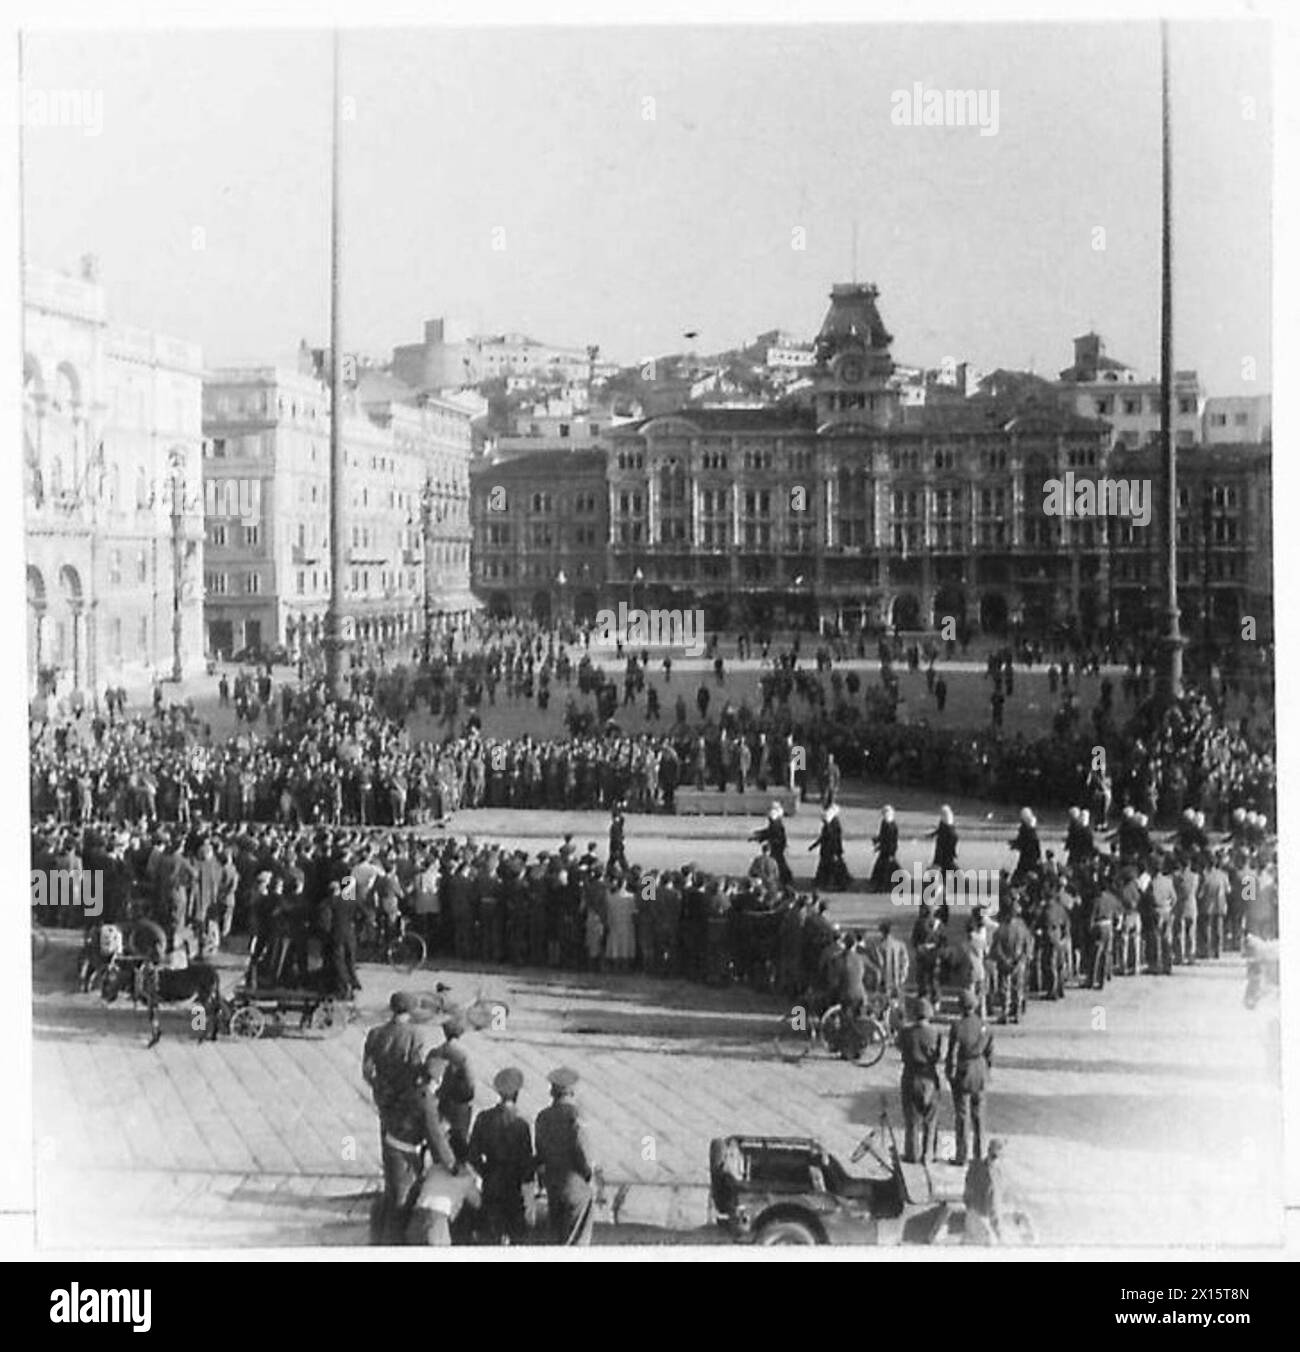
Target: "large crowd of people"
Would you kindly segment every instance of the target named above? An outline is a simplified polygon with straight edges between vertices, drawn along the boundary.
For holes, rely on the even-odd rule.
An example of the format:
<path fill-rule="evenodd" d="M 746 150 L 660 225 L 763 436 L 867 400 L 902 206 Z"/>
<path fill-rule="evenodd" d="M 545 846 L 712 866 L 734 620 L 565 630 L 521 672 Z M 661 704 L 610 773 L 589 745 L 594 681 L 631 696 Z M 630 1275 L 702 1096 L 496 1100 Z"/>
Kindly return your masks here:
<path fill-rule="evenodd" d="M 39 730 L 32 747 L 33 871 L 103 879 L 97 926 L 148 925 L 172 955 L 206 956 L 247 934 L 246 983 L 257 989 L 311 988 L 352 999 L 365 946 L 414 927 L 436 961 L 621 974 L 634 971 L 719 985 L 744 984 L 816 1016 L 835 1006 L 852 1016 L 872 1007 L 899 1026 L 908 1159 L 934 1151 L 940 1038 L 929 1022 L 943 999 L 961 1005 L 948 1042 L 953 1097 L 988 1034 L 984 1020 L 1020 1021 L 1030 994 L 1060 1000 L 1072 985 L 1098 990 L 1114 979 L 1220 958 L 1278 934 L 1273 761 L 1264 733 L 1226 720 L 1214 696 L 1189 695 L 1157 715 L 1139 702 L 1112 742 L 959 733 L 867 715 L 871 694 L 835 671 L 832 651 L 817 651 L 812 671 L 784 652 L 763 676 L 758 709 L 701 699 L 663 735 L 585 724 L 567 738 L 487 736 L 480 713 L 494 677 L 532 700 L 550 680 L 609 691 L 587 657 L 575 664 L 543 634 L 504 632 L 470 654 L 445 645 L 440 685 L 427 665 L 415 699 L 458 709 L 441 740 L 414 741 L 408 727 L 411 669 L 381 655 L 353 672 L 349 698 L 327 699 L 323 681 L 275 682 L 268 671 L 225 688 L 249 730 L 222 741 L 185 705 L 128 715 L 121 701 Z M 501 1109 L 475 1145 L 465 1116 L 474 1088 L 452 1019 L 438 1068 L 422 1068 L 386 1109 L 386 1228 L 411 1223 L 426 1178 L 465 1201 L 464 1180 L 505 1169 L 509 1206 L 477 1196 L 490 1239 L 519 1238 L 519 1171 L 541 1168 L 544 1135 L 557 1160 L 570 1157 L 576 1117 L 565 1111 L 523 1152 L 515 1074 L 497 1084 Z M 962 891 L 959 815 L 940 810 L 925 889 L 915 894 L 900 885 L 898 828 L 891 808 L 882 813 L 868 889 L 892 892 L 896 909 L 869 934 L 836 925 L 824 894 L 850 886 L 840 811 L 843 775 L 865 767 L 882 781 L 1046 803 L 1071 801 L 1065 838 L 1046 847 L 1027 807 L 991 896 Z M 821 801 L 812 884 L 794 877 L 781 806 L 774 802 L 743 874 L 722 874 L 695 864 L 652 870 L 629 858 L 623 810 L 672 810 L 680 787 L 790 789 Z M 564 838 L 536 853 L 469 836 L 406 830 L 478 806 L 606 808 L 611 814 L 607 841 Z M 982 1152 L 979 1092 L 965 1088 L 958 1108 L 959 1157 Z M 553 1238 L 590 1232 L 590 1187 L 581 1206 L 555 1194 Z M 407 1174 L 387 1137 L 415 1140 L 432 1163 Z M 988 678 L 1006 693 L 1015 685 L 1008 654 L 990 662 Z M 56 905 L 35 912 L 45 924 L 83 923 L 78 912 Z M 642 698 L 643 662 L 630 654 L 625 698 Z M 442 1196 L 423 1229 L 448 1239 Z M 573 1073 L 560 1068 L 552 1092 L 563 1108 Z"/>

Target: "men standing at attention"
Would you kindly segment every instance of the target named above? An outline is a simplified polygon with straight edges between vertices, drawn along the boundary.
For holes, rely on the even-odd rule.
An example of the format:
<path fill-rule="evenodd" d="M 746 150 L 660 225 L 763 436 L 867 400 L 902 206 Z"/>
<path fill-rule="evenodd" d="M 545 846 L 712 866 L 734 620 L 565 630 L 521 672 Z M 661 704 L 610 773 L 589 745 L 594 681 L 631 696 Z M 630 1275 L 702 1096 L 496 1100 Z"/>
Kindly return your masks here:
<path fill-rule="evenodd" d="M 535 1175 L 532 1135 L 528 1122 L 519 1115 L 517 1101 L 525 1077 L 517 1068 L 508 1067 L 498 1073 L 492 1082 L 501 1101 L 476 1118 L 469 1142 L 469 1160 L 482 1179 L 482 1228 L 487 1243 L 517 1245 L 524 1242 L 527 1234 L 527 1220 L 523 1188 Z"/>
<path fill-rule="evenodd" d="M 983 1128 L 982 1102 L 993 1057 L 993 1035 L 976 1008 L 977 1000 L 971 991 L 961 993 L 961 1018 L 950 1027 L 946 1059 L 946 1076 L 953 1095 L 956 1136 L 956 1163 L 963 1166 L 967 1162 L 968 1120 L 973 1129 L 973 1157 L 978 1160 L 982 1156 Z"/>
<path fill-rule="evenodd" d="M 931 1023 L 933 1007 L 927 998 L 918 1000 L 916 1022 L 905 1027 L 898 1038 L 903 1063 L 901 1089 L 905 1127 L 905 1157 L 908 1162 L 923 1162 L 936 1157 L 936 1123 L 939 1093 L 938 1064 L 941 1051 L 940 1033 Z M 919 1125 L 920 1153 L 916 1152 Z"/>
<path fill-rule="evenodd" d="M 592 1168 L 585 1133 L 573 1095 L 579 1076 L 572 1068 L 560 1067 L 549 1074 L 552 1103 L 537 1116 L 535 1135 L 538 1180 L 547 1194 L 550 1236 L 553 1244 L 590 1246 L 593 1222 Z"/>
<path fill-rule="evenodd" d="M 1151 882 L 1152 924 L 1148 971 L 1157 974 L 1171 974 L 1173 950 L 1173 919 L 1177 893 L 1172 873 L 1173 864 L 1167 854 L 1161 861 L 1158 870 Z"/>
<path fill-rule="evenodd" d="M 1185 857 L 1173 875 L 1176 895 L 1174 937 L 1174 956 L 1177 963 L 1189 965 L 1195 963 L 1197 946 L 1197 905 L 1200 880 L 1190 857 Z"/>

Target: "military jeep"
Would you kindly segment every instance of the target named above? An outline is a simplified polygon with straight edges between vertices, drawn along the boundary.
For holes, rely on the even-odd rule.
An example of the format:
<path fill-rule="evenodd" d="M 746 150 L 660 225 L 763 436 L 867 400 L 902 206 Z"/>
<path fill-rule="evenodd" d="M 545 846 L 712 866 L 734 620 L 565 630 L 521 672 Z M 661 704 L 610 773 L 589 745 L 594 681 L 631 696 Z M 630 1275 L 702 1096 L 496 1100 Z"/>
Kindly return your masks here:
<path fill-rule="evenodd" d="M 891 1134 L 885 1154 L 885 1130 L 873 1128 L 854 1149 L 850 1164 L 870 1154 L 885 1174 L 879 1177 L 854 1176 L 814 1138 L 736 1135 L 712 1140 L 710 1147 L 710 1202 L 714 1219 L 737 1242 L 765 1245 L 876 1245 L 961 1243 L 964 1229 L 963 1173 L 943 1169 L 937 1177 L 926 1165 L 903 1163 Z"/>

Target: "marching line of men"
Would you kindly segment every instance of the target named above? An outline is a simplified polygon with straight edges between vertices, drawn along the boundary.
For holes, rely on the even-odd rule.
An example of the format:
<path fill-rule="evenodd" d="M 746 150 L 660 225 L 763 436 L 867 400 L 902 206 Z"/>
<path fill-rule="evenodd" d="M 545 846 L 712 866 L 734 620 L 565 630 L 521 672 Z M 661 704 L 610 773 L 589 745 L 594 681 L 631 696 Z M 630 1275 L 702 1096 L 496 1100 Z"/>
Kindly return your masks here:
<path fill-rule="evenodd" d="M 418 995 L 397 991 L 390 1000 L 390 1019 L 367 1034 L 361 1067 L 378 1111 L 384 1187 L 371 1219 L 375 1243 L 443 1246 L 458 1243 L 521 1245 L 533 1241 L 531 1185 L 547 1199 L 546 1243 L 589 1246 L 593 1229 L 595 1171 L 585 1127 L 574 1094 L 580 1076 L 569 1067 L 558 1067 L 548 1074 L 551 1101 L 530 1128 L 517 1103 L 526 1078 L 517 1067 L 504 1067 L 492 1080 L 499 1102 L 472 1117 L 476 1081 L 463 1043 L 464 1023 L 456 1013 L 441 1013 L 443 1042 L 429 1051 L 418 1026 L 437 1017 Z"/>

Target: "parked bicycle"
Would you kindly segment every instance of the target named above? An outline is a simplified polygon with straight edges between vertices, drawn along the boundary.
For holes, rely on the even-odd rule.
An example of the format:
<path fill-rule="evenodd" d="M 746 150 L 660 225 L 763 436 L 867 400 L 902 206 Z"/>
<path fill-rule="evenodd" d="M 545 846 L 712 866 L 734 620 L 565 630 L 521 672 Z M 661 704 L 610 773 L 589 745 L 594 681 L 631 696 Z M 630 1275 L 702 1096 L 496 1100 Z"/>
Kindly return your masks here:
<path fill-rule="evenodd" d="M 823 1048 L 831 1054 L 866 1068 L 876 1065 L 883 1057 L 887 1048 L 895 1038 L 888 1003 L 883 1007 L 870 1005 L 854 1015 L 837 1002 L 830 1005 L 818 1016 L 807 1006 L 795 1006 L 781 1018 L 775 1038 L 776 1050 L 781 1059 L 791 1064 L 801 1062 L 816 1048 Z"/>
<path fill-rule="evenodd" d="M 483 983 L 479 984 L 472 1000 L 463 1005 L 455 996 L 451 987 L 442 982 L 437 982 L 434 994 L 421 996 L 420 1003 L 437 1017 L 452 1014 L 460 1014 L 468 1026 L 477 1030 L 490 1029 L 494 1031 L 503 1031 L 509 1017 L 510 1005 L 498 997 L 486 995 Z"/>
<path fill-rule="evenodd" d="M 406 974 L 413 972 L 425 962 L 428 950 L 424 938 L 414 929 L 406 913 L 399 913 L 395 918 L 380 917 L 375 926 L 361 929 L 358 936 L 358 956 L 363 961 L 381 961 Z"/>

